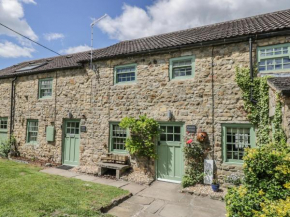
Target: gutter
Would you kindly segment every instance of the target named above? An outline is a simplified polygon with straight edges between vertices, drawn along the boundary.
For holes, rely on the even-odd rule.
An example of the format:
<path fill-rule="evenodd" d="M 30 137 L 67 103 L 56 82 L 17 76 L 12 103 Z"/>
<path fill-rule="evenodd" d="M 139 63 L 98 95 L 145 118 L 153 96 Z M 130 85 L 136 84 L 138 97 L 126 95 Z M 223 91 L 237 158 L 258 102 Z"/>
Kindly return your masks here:
<path fill-rule="evenodd" d="M 17 79 L 17 77 L 14 77 L 14 78 L 11 83 L 11 95 L 10 112 L 10 140 L 12 137 L 14 125 L 14 119 L 15 109 L 14 111 L 15 107 L 15 83 Z"/>
<path fill-rule="evenodd" d="M 25 76 L 38 74 L 42 73 L 51 72 L 58 70 L 62 70 L 78 68 L 83 68 L 83 65 L 78 65 L 80 66 L 73 66 L 65 67 L 61 67 L 49 69 L 36 71 L 32 71 L 27 73 L 21 73 L 17 74 L 17 73 L 6 75 L 1 76 L 0 74 L 0 79 L 11 78 L 20 77 Z"/>
<path fill-rule="evenodd" d="M 257 104 L 257 99 L 256 101 L 253 97 L 253 76 L 254 78 L 253 70 L 253 66 L 252 51 L 252 38 L 249 38 L 249 54 L 250 70 L 250 76 L 252 85 L 250 87 L 250 101 L 255 104 Z"/>

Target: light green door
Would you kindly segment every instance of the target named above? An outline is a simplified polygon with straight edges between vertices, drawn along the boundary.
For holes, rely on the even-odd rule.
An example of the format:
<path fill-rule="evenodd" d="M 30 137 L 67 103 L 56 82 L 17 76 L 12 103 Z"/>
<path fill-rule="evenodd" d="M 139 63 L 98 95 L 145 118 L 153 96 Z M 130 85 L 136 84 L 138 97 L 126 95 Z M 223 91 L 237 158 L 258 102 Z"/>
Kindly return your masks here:
<path fill-rule="evenodd" d="M 1 144 L 7 140 L 8 139 L 7 135 L 8 127 L 8 118 L 1 118 L 0 116 L 0 144 Z"/>
<path fill-rule="evenodd" d="M 66 165 L 75 166 L 79 165 L 80 139 L 80 122 L 77 120 L 66 120 L 65 123 L 64 130 L 63 149 L 63 164 Z"/>
<path fill-rule="evenodd" d="M 158 141 L 157 150 L 158 154 L 157 167 L 157 179 L 160 180 L 174 182 L 181 182 L 184 173 L 183 146 L 183 126 L 180 124 L 162 124 L 161 127 L 162 132 L 160 136 L 160 140 Z"/>

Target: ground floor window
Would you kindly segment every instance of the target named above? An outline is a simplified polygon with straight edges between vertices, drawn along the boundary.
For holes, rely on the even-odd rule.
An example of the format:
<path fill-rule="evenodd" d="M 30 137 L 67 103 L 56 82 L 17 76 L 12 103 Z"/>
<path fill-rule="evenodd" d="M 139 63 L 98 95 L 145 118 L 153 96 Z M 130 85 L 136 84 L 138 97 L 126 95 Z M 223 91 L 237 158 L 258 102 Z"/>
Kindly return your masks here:
<path fill-rule="evenodd" d="M 255 133 L 253 125 L 249 124 L 223 124 L 222 127 L 222 131 L 223 139 L 222 137 L 223 153 L 223 158 L 224 162 L 233 162 L 242 163 L 243 161 L 244 152 L 245 148 L 250 147 L 255 147 Z"/>
<path fill-rule="evenodd" d="M 128 133 L 127 129 L 124 129 L 119 126 L 119 123 L 110 123 L 110 151 L 113 152 L 126 152 L 125 146 L 127 135 L 128 137 Z"/>
<path fill-rule="evenodd" d="M 27 125 L 27 143 L 35 143 L 37 142 L 38 130 L 38 120 L 28 120 Z"/>
<path fill-rule="evenodd" d="M 0 116 L 0 130 L 7 130 L 8 126 L 7 128 L 8 121 L 8 118 L 1 118 Z"/>

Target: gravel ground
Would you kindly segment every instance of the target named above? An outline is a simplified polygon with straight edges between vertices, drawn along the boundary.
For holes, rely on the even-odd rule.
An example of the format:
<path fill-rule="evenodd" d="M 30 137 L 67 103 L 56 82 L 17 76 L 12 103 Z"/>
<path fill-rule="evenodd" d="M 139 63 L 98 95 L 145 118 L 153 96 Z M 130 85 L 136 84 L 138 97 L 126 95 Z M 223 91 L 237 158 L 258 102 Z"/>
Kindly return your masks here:
<path fill-rule="evenodd" d="M 225 188 L 220 188 L 218 192 L 214 192 L 211 187 L 212 186 L 208 185 L 197 184 L 197 185 L 190 187 L 185 188 L 181 190 L 181 192 L 186 193 L 192 194 L 200 196 L 208 196 L 213 199 L 220 200 L 224 200 L 225 196 L 227 192 L 227 189 Z"/>

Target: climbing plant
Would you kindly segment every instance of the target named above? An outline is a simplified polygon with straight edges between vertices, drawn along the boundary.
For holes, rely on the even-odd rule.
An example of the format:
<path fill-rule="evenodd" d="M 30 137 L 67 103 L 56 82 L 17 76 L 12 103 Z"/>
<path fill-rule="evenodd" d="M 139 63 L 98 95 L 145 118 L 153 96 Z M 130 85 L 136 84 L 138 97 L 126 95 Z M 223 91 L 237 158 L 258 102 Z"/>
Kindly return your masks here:
<path fill-rule="evenodd" d="M 260 77 L 255 76 L 252 82 L 250 77 L 250 73 L 248 68 L 242 68 L 236 67 L 236 81 L 238 85 L 242 91 L 242 99 L 243 97 L 245 111 L 247 112 L 247 116 L 250 122 L 257 126 L 257 143 L 259 146 L 267 144 L 271 141 L 270 134 L 271 128 L 270 124 L 269 109 L 269 88 L 267 82 L 268 76 Z M 281 142 L 281 139 L 285 138 L 284 132 L 281 127 L 282 119 L 281 106 L 280 97 L 277 97 L 276 104 L 276 112 L 274 118 L 274 131 L 273 136 L 276 142 Z M 252 99 L 256 100 L 255 104 L 251 99 L 251 87 L 252 89 Z M 255 70 L 255 74 L 257 74 L 257 70 Z"/>
<path fill-rule="evenodd" d="M 278 92 L 276 95 L 276 101 L 275 114 L 273 120 L 273 139 L 275 144 L 278 144 L 280 140 L 281 143 L 286 143 L 287 138 L 281 126 L 282 120 L 282 107 L 281 96 Z"/>
<path fill-rule="evenodd" d="M 131 117 L 127 117 L 123 118 L 119 125 L 123 128 L 128 128 L 130 132 L 130 137 L 126 139 L 126 143 L 125 146 L 127 150 L 128 150 L 130 154 L 135 154 L 139 156 L 147 157 L 155 159 L 157 158 L 156 149 L 155 151 L 156 142 L 156 138 L 159 136 L 160 132 L 159 126 L 158 122 L 151 118 L 149 118 L 145 115 L 141 116 L 137 119 Z"/>
<path fill-rule="evenodd" d="M 184 155 L 186 163 L 185 175 L 183 177 L 182 181 L 182 185 L 183 187 L 194 186 L 194 185 L 202 182 L 203 181 L 204 173 L 203 174 L 204 166 L 204 160 L 205 154 L 206 148 L 205 150 L 205 145 L 199 142 L 196 142 L 192 140 L 194 139 L 188 139 L 184 148 Z"/>

